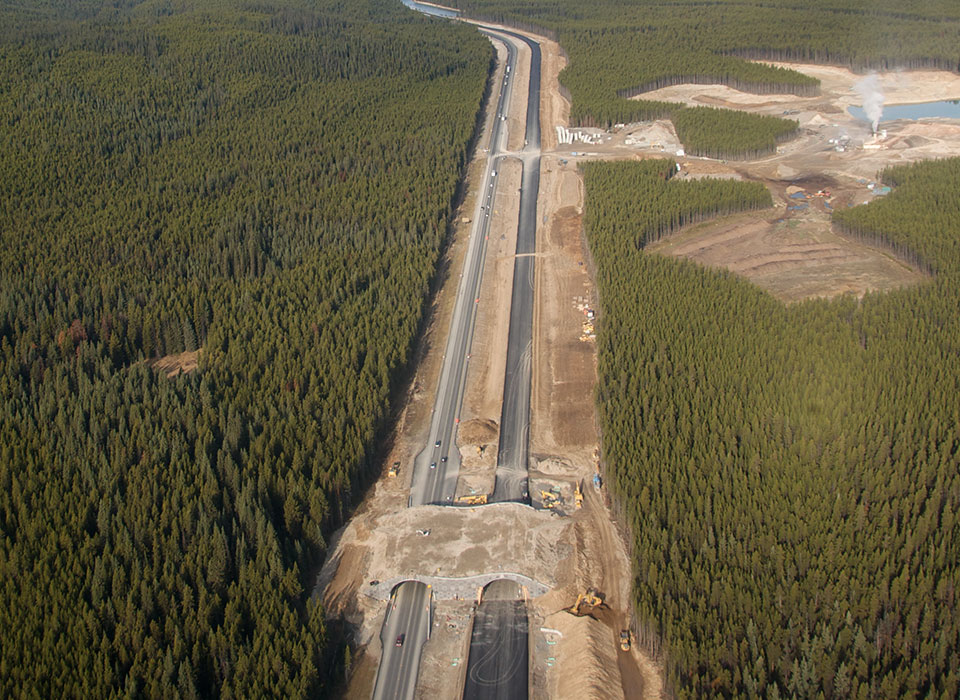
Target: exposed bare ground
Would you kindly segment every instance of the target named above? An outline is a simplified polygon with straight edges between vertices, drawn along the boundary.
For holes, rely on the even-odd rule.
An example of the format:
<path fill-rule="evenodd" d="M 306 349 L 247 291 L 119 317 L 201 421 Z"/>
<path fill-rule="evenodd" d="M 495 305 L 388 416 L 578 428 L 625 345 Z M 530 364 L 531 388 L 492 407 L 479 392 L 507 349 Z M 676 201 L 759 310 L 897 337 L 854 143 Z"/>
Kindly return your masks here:
<path fill-rule="evenodd" d="M 531 52 L 527 44 L 520 44 L 513 75 L 511 79 L 514 83 L 507 118 L 508 135 L 507 144 L 507 149 L 511 151 L 520 151 L 524 146 L 526 117 L 529 82 L 529 68 Z"/>
<path fill-rule="evenodd" d="M 519 161 L 507 158 L 499 167 L 499 187 L 494 199 L 494 207 L 482 276 L 480 299 L 467 377 L 467 385 L 461 417 L 464 427 L 458 430 L 458 442 L 463 460 L 461 474 L 465 476 L 477 471 L 487 472 L 492 483 L 495 465 L 506 360 L 506 343 L 508 334 L 519 208 L 519 191 L 522 167 Z M 464 428 L 480 420 L 485 426 L 495 430 L 476 433 Z M 475 442 L 481 436 L 485 442 Z"/>
<path fill-rule="evenodd" d="M 822 201 L 814 200 L 808 212 L 786 216 L 782 205 L 763 219 L 754 214 L 742 214 L 689 227 L 649 247 L 648 251 L 690 258 L 706 265 L 726 268 L 743 276 L 787 302 L 818 296 L 827 297 L 850 293 L 860 296 L 867 290 L 883 291 L 923 281 L 924 275 L 883 251 L 843 238 L 833 231 Z"/>
<path fill-rule="evenodd" d="M 198 367 L 199 359 L 202 349 L 192 351 L 187 351 L 177 354 L 169 355 L 153 359 L 147 361 L 148 365 L 163 373 L 169 378 L 175 377 L 182 373 L 185 374 L 195 371 Z"/>
<path fill-rule="evenodd" d="M 751 95 L 720 85 L 680 85 L 646 93 L 640 98 L 675 101 L 690 105 L 711 105 L 797 119 L 802 128 L 800 136 L 778 149 L 778 154 L 758 160 L 733 163 L 680 156 L 684 177 L 734 177 L 763 181 L 774 195 L 776 209 L 758 214 L 740 215 L 690 227 L 649 248 L 653 251 L 688 257 L 707 265 L 724 267 L 742 275 L 785 301 L 888 290 L 921 282 L 924 275 L 883 251 L 859 244 L 838 235 L 830 224 L 830 209 L 866 203 L 874 196 L 869 187 L 884 166 L 960 154 L 960 120 L 935 119 L 916 122 L 901 120 L 882 124 L 886 138 L 874 137 L 868 126 L 849 115 L 847 108 L 861 103 L 853 85 L 863 77 L 839 67 L 778 63 L 821 79 L 821 94 L 812 98 L 787 95 Z M 960 98 L 960 76 L 942 71 L 902 71 L 878 74 L 888 105 Z M 605 144 L 592 149 L 620 157 L 628 148 L 641 157 L 663 153 L 673 157 L 681 144 L 671 139 L 665 122 L 631 125 Z M 830 195 L 819 199 L 813 195 L 825 189 Z M 799 191 L 806 199 L 790 199 Z M 843 150 L 836 149 L 838 139 L 843 142 Z"/>

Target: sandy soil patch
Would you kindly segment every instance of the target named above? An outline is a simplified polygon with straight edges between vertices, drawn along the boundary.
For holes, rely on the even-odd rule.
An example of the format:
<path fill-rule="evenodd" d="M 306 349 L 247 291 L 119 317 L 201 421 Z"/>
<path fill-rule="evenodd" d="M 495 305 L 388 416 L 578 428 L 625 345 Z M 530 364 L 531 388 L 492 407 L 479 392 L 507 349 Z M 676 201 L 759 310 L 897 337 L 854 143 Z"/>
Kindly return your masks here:
<path fill-rule="evenodd" d="M 182 373 L 185 374 L 192 372 L 198 369 L 199 357 L 203 348 L 193 351 L 187 351 L 177 354 L 169 355 L 147 361 L 147 364 L 157 370 L 164 373 L 168 378 L 176 377 Z"/>
<path fill-rule="evenodd" d="M 331 554 L 319 576 L 318 587 L 329 616 L 344 620 L 357 647 L 358 664 L 367 653 L 379 656 L 379 636 L 386 604 L 367 593 L 374 590 L 370 583 L 426 575 L 459 578 L 494 572 L 520 572 L 547 586 L 558 585 L 557 574 L 565 571 L 560 563 L 570 558 L 574 542 L 570 520 L 515 504 L 501 504 L 479 508 L 456 509 L 433 506 L 394 509 L 369 508 L 355 516 L 331 541 Z M 455 697 L 460 669 L 451 663 L 454 658 L 466 659 L 466 634 L 470 626 L 463 624 L 465 611 L 455 600 L 437 602 L 437 621 L 443 625 L 445 614 L 455 615 L 460 622 L 443 635 L 433 638 L 425 649 L 420 693 L 431 687 L 442 697 Z M 469 599 L 474 589 L 467 585 L 463 598 Z M 425 570 L 425 562 L 436 562 L 432 568 Z M 370 501 L 379 500 L 379 492 Z"/>
<path fill-rule="evenodd" d="M 648 247 L 647 251 L 688 258 L 709 266 L 726 268 L 743 276 L 787 303 L 811 297 L 830 297 L 846 294 L 861 296 L 868 291 L 885 291 L 922 282 L 925 276 L 889 253 L 844 238 L 833 231 L 822 198 L 808 203 L 808 210 L 801 213 L 785 211 L 795 200 L 780 204 L 763 219 L 752 213 L 742 214 L 691 226 Z"/>
<path fill-rule="evenodd" d="M 787 94 L 755 94 L 744 92 L 719 84 L 683 84 L 649 91 L 632 99 L 678 102 L 691 106 L 717 106 L 776 114 L 786 109 L 834 114 L 846 114 L 846 107 L 862 105 L 862 97 L 853 87 L 866 76 L 838 66 L 774 62 L 770 64 L 800 72 L 820 80 L 821 90 L 818 96 L 803 97 Z M 960 75 L 945 71 L 918 70 L 914 71 L 890 71 L 875 74 L 882 90 L 885 104 L 907 104 L 960 99 Z"/>
<path fill-rule="evenodd" d="M 463 419 L 481 418 L 499 421 L 506 359 L 506 339 L 508 334 L 519 208 L 519 190 L 521 181 L 522 167 L 519 161 L 513 158 L 502 160 L 499 169 L 499 188 L 494 198 L 492 216 L 482 275 L 479 304 L 467 378 L 467 387 L 462 414 Z"/>
<path fill-rule="evenodd" d="M 543 254 L 538 260 L 537 288 L 538 310 L 534 335 L 537 370 L 532 402 L 532 451 L 538 454 L 555 454 L 574 449 L 583 469 L 589 471 L 592 466 L 589 458 L 597 444 L 596 428 L 592 400 L 592 392 L 596 379 L 594 346 L 590 340 L 583 341 L 585 316 L 579 306 L 595 307 L 595 291 L 585 266 L 584 243 L 581 234 L 582 197 L 580 177 L 571 165 L 560 165 L 558 160 L 550 159 L 544 163 L 540 186 L 550 201 L 560 204 L 547 215 L 547 225 L 541 227 L 539 244 Z"/>

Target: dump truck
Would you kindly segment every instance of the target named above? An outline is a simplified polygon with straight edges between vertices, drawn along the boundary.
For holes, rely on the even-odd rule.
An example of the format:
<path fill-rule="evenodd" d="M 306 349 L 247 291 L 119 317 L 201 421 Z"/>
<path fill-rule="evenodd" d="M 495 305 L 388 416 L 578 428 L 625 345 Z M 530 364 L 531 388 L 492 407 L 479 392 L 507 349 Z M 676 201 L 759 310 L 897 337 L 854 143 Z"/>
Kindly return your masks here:
<path fill-rule="evenodd" d="M 620 631 L 619 641 L 620 649 L 623 651 L 629 651 L 631 647 L 631 638 L 629 630 L 624 629 Z"/>
<path fill-rule="evenodd" d="M 388 472 L 388 477 L 396 477 L 399 472 L 401 463 L 398 461 L 393 463 Z"/>
<path fill-rule="evenodd" d="M 583 498 L 583 493 L 580 481 L 577 481 L 575 487 L 575 508 L 579 510 L 582 506 Z"/>

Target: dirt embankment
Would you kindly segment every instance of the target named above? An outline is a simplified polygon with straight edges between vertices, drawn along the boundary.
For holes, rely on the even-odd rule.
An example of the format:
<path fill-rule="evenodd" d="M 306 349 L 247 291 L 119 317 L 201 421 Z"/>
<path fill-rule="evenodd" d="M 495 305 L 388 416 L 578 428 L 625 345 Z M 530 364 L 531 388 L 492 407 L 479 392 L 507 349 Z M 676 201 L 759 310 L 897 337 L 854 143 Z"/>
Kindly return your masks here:
<path fill-rule="evenodd" d="M 537 268 L 531 412 L 531 451 L 539 473 L 560 481 L 588 483 L 595 470 L 598 441 L 594 400 L 596 361 L 591 314 L 596 314 L 596 293 L 587 262 L 587 247 L 582 228 L 584 188 L 574 158 L 545 151 L 541 167 Z M 588 486 L 583 510 L 572 510 L 570 539 L 573 549 L 554 590 L 535 603 L 546 627 L 563 633 L 546 652 L 557 659 L 553 666 L 537 652 L 534 660 L 544 668 L 548 697 L 659 698 L 663 684 L 656 664 L 636 649 L 624 654 L 617 645 L 619 631 L 630 626 L 632 569 L 623 540 L 601 498 Z M 560 94 L 558 76 L 565 63 L 557 43 L 541 39 L 542 73 L 541 129 L 545 145 L 556 146 L 556 125 L 569 125 L 569 104 Z M 610 608 L 601 620 L 574 617 L 561 611 L 589 586 L 602 589 Z"/>

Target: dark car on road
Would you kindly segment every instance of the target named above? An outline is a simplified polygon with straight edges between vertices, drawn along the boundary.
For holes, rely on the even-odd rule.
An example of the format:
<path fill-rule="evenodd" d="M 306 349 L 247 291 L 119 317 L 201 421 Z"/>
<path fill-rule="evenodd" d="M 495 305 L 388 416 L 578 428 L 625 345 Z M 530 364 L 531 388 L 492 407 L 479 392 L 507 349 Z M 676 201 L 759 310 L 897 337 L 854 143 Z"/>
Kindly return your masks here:
<path fill-rule="evenodd" d="M 402 633 L 397 636 L 395 644 L 397 647 L 401 647 L 403 644 L 405 639 L 405 635 L 406 634 Z"/>

